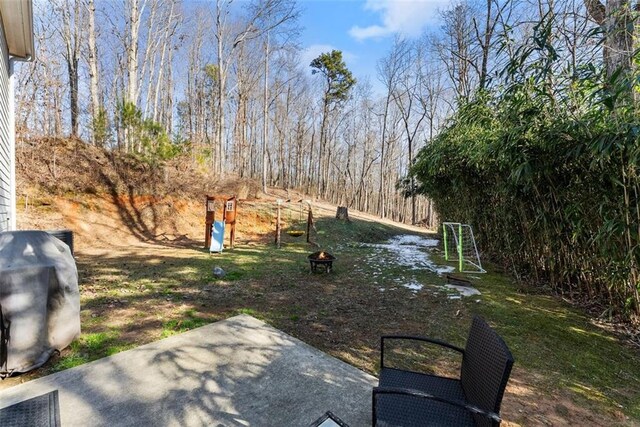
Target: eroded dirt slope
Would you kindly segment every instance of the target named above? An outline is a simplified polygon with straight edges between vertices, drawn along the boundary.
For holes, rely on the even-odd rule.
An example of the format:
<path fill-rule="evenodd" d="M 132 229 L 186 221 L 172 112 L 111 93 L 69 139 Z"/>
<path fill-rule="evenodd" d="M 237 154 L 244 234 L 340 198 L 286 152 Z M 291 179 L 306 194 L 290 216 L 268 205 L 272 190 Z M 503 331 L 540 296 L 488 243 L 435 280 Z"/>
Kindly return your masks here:
<path fill-rule="evenodd" d="M 85 251 L 100 247 L 110 248 L 125 247 L 146 243 L 180 245 L 202 245 L 204 237 L 204 195 L 235 195 L 240 198 L 237 236 L 239 240 L 256 239 L 272 230 L 274 198 L 261 194 L 257 183 L 231 176 L 224 180 L 215 180 L 205 166 L 187 156 L 160 163 L 155 163 L 93 147 L 81 141 L 56 139 L 43 139 L 27 144 L 22 144 L 17 153 L 18 199 L 18 228 L 23 229 L 71 229 L 74 233 L 76 250 Z M 221 217 L 222 209 L 220 204 L 217 215 Z"/>

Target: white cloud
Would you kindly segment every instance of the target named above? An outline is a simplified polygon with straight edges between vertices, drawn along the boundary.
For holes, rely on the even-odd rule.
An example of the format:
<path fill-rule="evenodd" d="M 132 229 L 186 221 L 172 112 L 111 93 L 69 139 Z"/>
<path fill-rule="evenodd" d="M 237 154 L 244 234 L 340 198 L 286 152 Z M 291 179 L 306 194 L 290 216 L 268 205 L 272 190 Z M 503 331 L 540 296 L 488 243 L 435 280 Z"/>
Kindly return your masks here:
<path fill-rule="evenodd" d="M 304 67 L 309 67 L 310 63 L 322 53 L 330 52 L 333 50 L 341 50 L 342 52 L 343 59 L 348 66 L 354 63 L 356 59 L 356 55 L 350 52 L 345 51 L 328 44 L 315 44 L 311 45 L 304 49 L 301 55 L 301 62 Z"/>
<path fill-rule="evenodd" d="M 349 30 L 349 34 L 356 39 L 360 41 L 370 38 L 376 38 L 385 37 L 394 34 L 399 33 L 409 37 L 414 37 L 419 35 L 427 24 L 434 21 L 438 10 L 450 2 L 447 0 L 366 0 L 364 9 L 379 13 L 382 22 L 378 25 L 372 25 L 364 27 L 354 26 Z"/>

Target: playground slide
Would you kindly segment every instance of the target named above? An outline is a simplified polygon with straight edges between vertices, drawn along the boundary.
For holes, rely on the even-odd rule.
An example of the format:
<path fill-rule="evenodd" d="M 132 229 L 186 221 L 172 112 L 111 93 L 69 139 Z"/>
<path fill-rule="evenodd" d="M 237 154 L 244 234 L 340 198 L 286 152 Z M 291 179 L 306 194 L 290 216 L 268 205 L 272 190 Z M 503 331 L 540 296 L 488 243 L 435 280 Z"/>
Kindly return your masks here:
<path fill-rule="evenodd" d="M 214 221 L 213 226 L 211 241 L 210 252 L 222 252 L 223 248 L 224 232 L 225 225 L 224 221 Z"/>

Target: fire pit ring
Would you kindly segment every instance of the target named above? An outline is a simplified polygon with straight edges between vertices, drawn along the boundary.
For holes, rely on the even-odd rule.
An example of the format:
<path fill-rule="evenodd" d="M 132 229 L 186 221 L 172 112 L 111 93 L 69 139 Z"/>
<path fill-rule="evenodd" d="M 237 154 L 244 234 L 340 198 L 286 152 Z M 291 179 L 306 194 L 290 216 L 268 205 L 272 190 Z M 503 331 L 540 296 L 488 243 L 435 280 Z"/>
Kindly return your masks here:
<path fill-rule="evenodd" d="M 310 263 L 311 271 L 315 273 L 318 272 L 323 272 L 330 273 L 332 270 L 332 263 L 336 258 L 331 254 L 325 251 L 318 251 L 311 254 L 307 257 Z"/>

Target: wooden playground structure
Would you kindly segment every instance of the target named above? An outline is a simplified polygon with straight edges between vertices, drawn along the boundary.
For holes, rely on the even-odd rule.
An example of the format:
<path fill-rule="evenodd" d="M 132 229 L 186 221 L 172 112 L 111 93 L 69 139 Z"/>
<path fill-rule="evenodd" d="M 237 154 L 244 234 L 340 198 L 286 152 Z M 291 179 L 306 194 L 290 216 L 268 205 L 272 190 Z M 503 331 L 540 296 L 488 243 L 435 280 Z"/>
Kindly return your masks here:
<path fill-rule="evenodd" d="M 230 248 L 234 248 L 236 222 L 237 218 L 237 200 L 236 196 L 215 195 L 211 196 L 207 195 L 205 202 L 205 248 L 210 248 L 213 229 L 217 208 L 220 203 L 222 206 L 222 220 L 224 224 L 230 226 L 229 242 Z"/>
<path fill-rule="evenodd" d="M 311 238 L 312 229 L 315 231 L 312 204 L 311 200 L 301 199 L 297 201 L 278 199 L 274 206 L 272 201 L 263 204 L 271 207 L 275 221 L 275 244 L 278 249 L 282 246 L 283 234 L 295 239 L 305 236 L 306 243 L 312 243 Z M 238 216 L 238 200 L 236 196 L 222 195 L 206 195 L 205 200 L 205 231 L 204 248 L 211 248 L 213 236 L 216 232 L 216 225 L 222 228 L 222 236 L 215 239 L 219 246 L 223 245 L 226 226 L 229 226 L 229 247 L 234 248 L 236 232 L 236 224 Z M 217 252 L 217 248 L 211 250 Z"/>
<path fill-rule="evenodd" d="M 302 199 L 296 202 L 292 202 L 288 200 L 277 199 L 276 204 L 276 219 L 275 242 L 276 247 L 280 248 L 282 243 L 283 213 L 288 213 L 286 234 L 292 237 L 297 238 L 306 234 L 306 242 L 311 243 L 310 236 L 313 225 L 313 214 L 311 201 Z"/>

